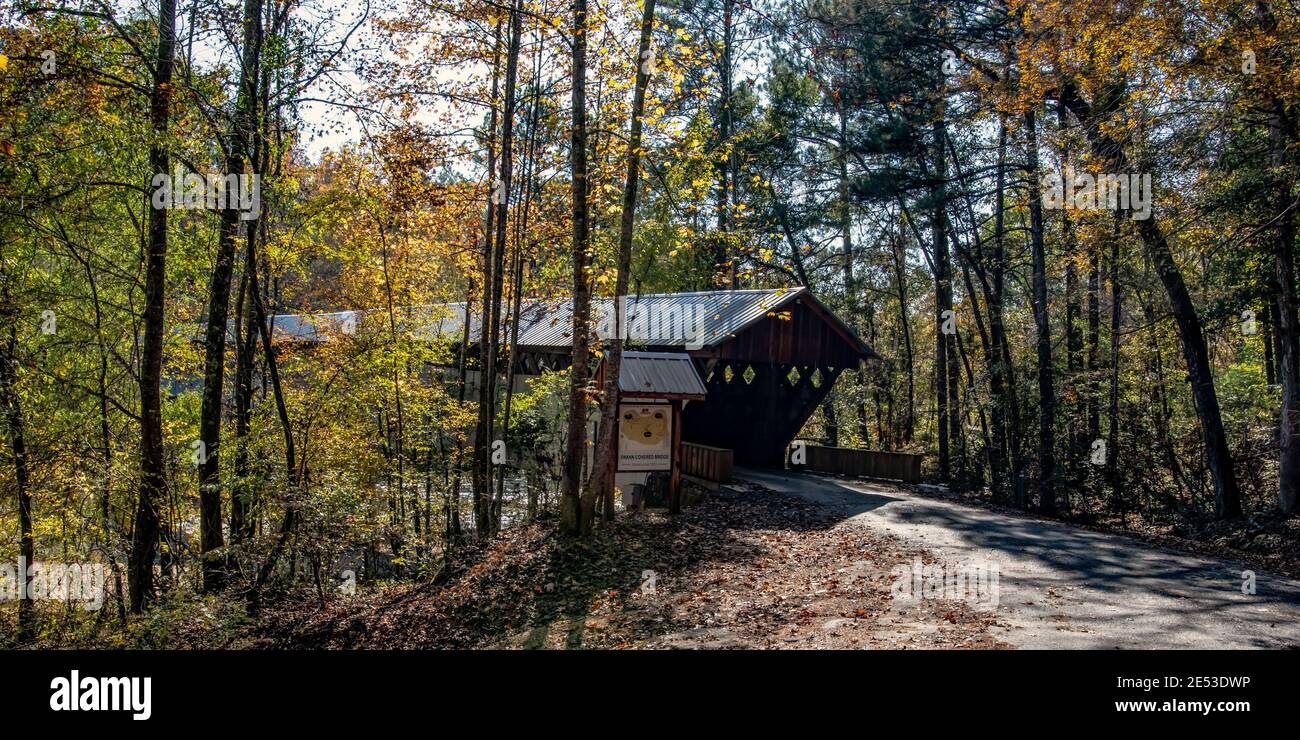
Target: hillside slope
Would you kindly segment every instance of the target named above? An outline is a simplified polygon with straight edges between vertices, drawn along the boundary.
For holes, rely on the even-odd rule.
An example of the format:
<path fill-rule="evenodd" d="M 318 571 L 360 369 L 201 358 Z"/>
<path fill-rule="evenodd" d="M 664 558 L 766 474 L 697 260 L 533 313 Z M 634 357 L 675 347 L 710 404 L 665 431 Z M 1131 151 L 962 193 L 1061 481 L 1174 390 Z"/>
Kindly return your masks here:
<path fill-rule="evenodd" d="M 547 522 L 511 530 L 486 548 L 466 555 L 442 584 L 400 585 L 331 600 L 324 609 L 309 603 L 270 611 L 249 639 L 252 647 L 291 648 L 822 648 L 997 647 L 987 630 L 994 617 L 953 601 L 891 602 L 891 569 L 927 555 L 853 523 L 837 519 L 820 506 L 762 491 L 723 492 L 673 519 L 652 513 L 626 515 L 587 542 L 565 542 Z"/>

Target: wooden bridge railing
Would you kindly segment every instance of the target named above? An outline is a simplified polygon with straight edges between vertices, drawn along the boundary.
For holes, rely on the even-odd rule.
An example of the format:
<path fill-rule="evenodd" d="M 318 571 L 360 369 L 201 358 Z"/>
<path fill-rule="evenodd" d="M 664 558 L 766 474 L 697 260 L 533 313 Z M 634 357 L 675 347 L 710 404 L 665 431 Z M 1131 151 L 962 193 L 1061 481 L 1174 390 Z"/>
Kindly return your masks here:
<path fill-rule="evenodd" d="M 811 470 L 853 476 L 893 479 L 909 482 L 920 481 L 922 456 L 914 454 L 807 445 L 805 468 Z"/>
<path fill-rule="evenodd" d="M 734 455 L 732 450 L 701 445 L 682 441 L 681 452 L 681 472 L 686 475 L 717 483 L 726 483 L 731 480 L 734 463 Z"/>

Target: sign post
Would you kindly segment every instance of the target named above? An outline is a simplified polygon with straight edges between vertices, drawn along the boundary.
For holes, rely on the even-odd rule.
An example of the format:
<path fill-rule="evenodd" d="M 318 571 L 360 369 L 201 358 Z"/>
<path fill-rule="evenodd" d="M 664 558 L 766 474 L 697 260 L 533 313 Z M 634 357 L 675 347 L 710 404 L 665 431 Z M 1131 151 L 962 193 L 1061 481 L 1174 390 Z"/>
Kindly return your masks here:
<path fill-rule="evenodd" d="M 682 434 L 682 417 L 681 408 L 684 403 L 680 400 L 674 400 L 670 402 L 673 407 L 672 432 L 672 441 L 673 451 L 670 480 L 669 511 L 670 515 L 675 515 L 681 512 L 681 456 Z"/>

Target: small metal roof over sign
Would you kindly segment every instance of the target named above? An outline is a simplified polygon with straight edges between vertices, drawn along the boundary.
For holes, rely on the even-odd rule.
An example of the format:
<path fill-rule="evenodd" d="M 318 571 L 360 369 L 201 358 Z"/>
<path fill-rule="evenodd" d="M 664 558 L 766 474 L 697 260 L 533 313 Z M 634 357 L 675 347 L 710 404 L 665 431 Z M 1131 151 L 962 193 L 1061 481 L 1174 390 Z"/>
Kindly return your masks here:
<path fill-rule="evenodd" d="M 619 386 L 622 395 L 633 397 L 666 398 L 697 400 L 705 399 L 707 390 L 690 356 L 684 353 L 638 352 L 623 352 L 619 375 Z"/>

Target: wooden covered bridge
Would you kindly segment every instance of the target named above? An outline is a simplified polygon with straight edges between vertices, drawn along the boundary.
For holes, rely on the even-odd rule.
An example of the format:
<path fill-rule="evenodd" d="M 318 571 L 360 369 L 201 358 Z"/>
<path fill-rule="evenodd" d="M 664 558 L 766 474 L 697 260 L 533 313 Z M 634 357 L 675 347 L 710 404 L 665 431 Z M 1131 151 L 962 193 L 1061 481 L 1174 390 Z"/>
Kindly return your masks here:
<path fill-rule="evenodd" d="M 732 450 L 737 464 L 782 467 L 785 450 L 830 391 L 842 373 L 877 355 L 805 288 L 798 288 L 700 292 L 630 296 L 620 305 L 611 299 L 593 299 L 592 313 L 596 339 L 606 340 L 614 336 L 616 315 L 630 350 L 684 353 L 690 356 L 707 388 L 706 400 L 689 402 L 684 409 L 682 436 L 686 442 Z M 571 361 L 572 300 L 568 298 L 527 300 L 521 307 L 514 367 L 517 378 L 567 368 Z M 324 341 L 377 316 L 343 312 L 309 316 L 279 316 L 274 319 L 277 336 L 308 342 Z M 403 319 L 417 336 L 427 335 L 430 340 L 461 342 L 466 338 L 466 304 L 460 303 L 403 310 Z M 474 306 L 470 306 L 468 336 L 471 348 L 476 350 L 482 326 Z M 504 347 L 510 334 L 503 332 Z"/>

